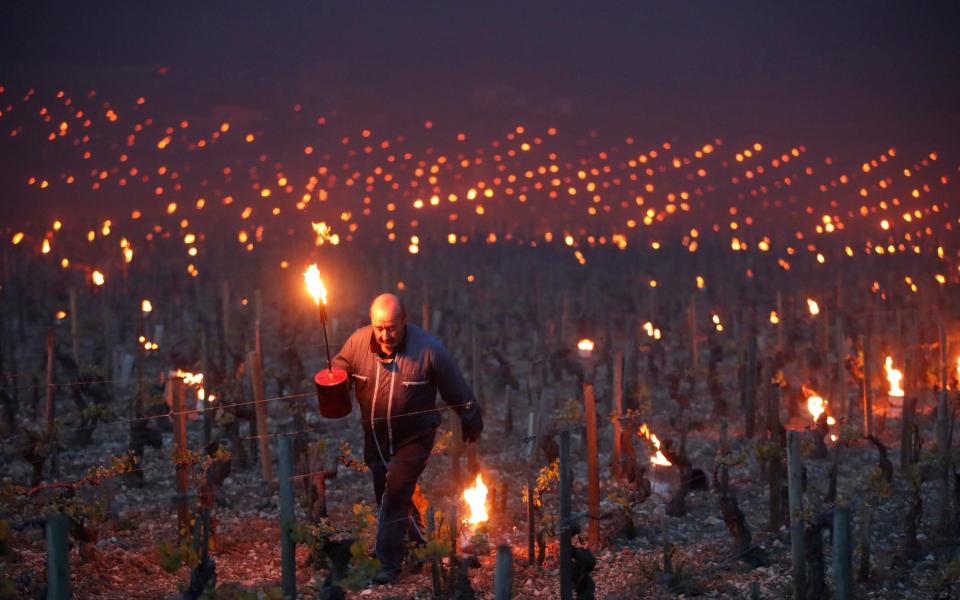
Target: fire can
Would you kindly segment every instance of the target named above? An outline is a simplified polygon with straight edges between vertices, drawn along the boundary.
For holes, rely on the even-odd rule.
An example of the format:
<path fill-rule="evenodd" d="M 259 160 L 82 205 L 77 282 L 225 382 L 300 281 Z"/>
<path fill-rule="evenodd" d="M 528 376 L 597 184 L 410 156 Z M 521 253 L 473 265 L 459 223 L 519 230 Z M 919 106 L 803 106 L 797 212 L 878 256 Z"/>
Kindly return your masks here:
<path fill-rule="evenodd" d="M 352 404 L 349 389 L 349 382 L 347 372 L 341 369 L 322 369 L 315 374 L 314 380 L 316 387 L 320 413 L 323 417 L 331 419 L 338 419 L 349 415 L 352 409 Z"/>

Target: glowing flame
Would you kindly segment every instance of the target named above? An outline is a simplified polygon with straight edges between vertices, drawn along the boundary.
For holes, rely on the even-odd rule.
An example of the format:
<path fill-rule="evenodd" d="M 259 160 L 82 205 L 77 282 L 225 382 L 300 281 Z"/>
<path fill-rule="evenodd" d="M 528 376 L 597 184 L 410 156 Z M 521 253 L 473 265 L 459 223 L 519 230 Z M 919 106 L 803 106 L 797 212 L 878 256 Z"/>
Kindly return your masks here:
<path fill-rule="evenodd" d="M 44 239 L 42 243 L 41 252 L 44 254 L 48 254 L 51 250 L 51 248 L 50 243 L 48 239 Z"/>
<path fill-rule="evenodd" d="M 890 387 L 888 394 L 889 396 L 898 397 L 904 397 L 904 391 L 901 385 L 903 378 L 903 373 L 899 370 L 893 368 L 893 358 L 887 355 L 884 366 Z"/>
<path fill-rule="evenodd" d="M 819 314 L 820 310 L 818 303 L 815 300 L 808 298 L 807 301 L 809 311 L 812 316 L 815 316 Z"/>
<path fill-rule="evenodd" d="M 775 325 L 779 324 L 780 320 L 779 316 L 777 312 L 777 311 L 774 310 L 770 312 L 770 318 L 769 316 L 770 323 Z"/>
<path fill-rule="evenodd" d="M 177 369 L 173 377 L 182 378 L 186 385 L 202 385 L 204 377 L 202 373 L 192 373 Z"/>
<path fill-rule="evenodd" d="M 318 268 L 316 264 L 311 264 L 304 273 L 304 278 L 308 291 L 318 306 L 322 303 L 323 305 L 327 305 L 327 291 L 320 276 Z"/>
<path fill-rule="evenodd" d="M 141 303 L 141 309 L 143 313 L 150 313 L 153 309 L 151 301 L 148 299 L 143 299 Z"/>
<path fill-rule="evenodd" d="M 479 473 L 476 478 L 474 486 L 465 489 L 463 493 L 464 500 L 467 502 L 470 512 L 467 522 L 471 524 L 478 524 L 487 521 L 489 517 L 486 506 L 486 502 L 488 489 L 482 479 L 482 477 Z"/>
<path fill-rule="evenodd" d="M 314 223 L 312 221 L 311 225 L 316 235 L 315 242 L 315 246 L 320 246 L 327 242 L 333 245 L 338 245 L 340 240 L 339 235 L 332 232 L 332 228 L 324 222 Z"/>
<path fill-rule="evenodd" d="M 821 416 L 826 410 L 826 401 L 818 395 L 812 395 L 807 398 L 807 408 L 813 417 L 814 422 L 818 422 Z"/>
<path fill-rule="evenodd" d="M 716 331 L 721 332 L 725 329 L 724 328 L 721 322 L 719 315 L 714 313 L 712 316 L 712 321 L 715 327 Z"/>
<path fill-rule="evenodd" d="M 651 442 L 656 450 L 656 454 L 650 457 L 650 462 L 655 465 L 666 466 L 670 466 L 673 464 L 661 453 L 661 443 L 656 435 L 650 431 L 646 423 L 642 423 L 638 433 Z"/>
<path fill-rule="evenodd" d="M 591 354 L 594 349 L 595 345 L 593 341 L 589 339 L 584 338 L 584 339 L 579 340 L 577 344 L 578 352 L 582 357 L 587 357 Z"/>
<path fill-rule="evenodd" d="M 91 276 L 93 284 L 97 286 L 101 286 L 105 283 L 105 278 L 103 274 L 98 270 L 94 270 Z"/>
<path fill-rule="evenodd" d="M 657 340 L 661 339 L 661 330 L 655 327 L 650 321 L 644 323 L 643 327 L 648 336 Z"/>

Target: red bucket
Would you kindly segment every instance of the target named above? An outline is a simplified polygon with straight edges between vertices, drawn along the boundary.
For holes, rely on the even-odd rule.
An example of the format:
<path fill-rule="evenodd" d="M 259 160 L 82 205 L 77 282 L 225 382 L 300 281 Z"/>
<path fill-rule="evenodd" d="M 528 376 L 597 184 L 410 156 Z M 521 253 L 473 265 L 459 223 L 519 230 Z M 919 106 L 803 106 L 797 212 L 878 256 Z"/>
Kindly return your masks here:
<path fill-rule="evenodd" d="M 348 376 L 345 370 L 339 369 L 323 369 L 315 374 L 314 380 L 316 387 L 319 404 L 319 411 L 322 416 L 331 419 L 337 419 L 349 415 L 352 409 L 352 403 L 350 398 Z"/>

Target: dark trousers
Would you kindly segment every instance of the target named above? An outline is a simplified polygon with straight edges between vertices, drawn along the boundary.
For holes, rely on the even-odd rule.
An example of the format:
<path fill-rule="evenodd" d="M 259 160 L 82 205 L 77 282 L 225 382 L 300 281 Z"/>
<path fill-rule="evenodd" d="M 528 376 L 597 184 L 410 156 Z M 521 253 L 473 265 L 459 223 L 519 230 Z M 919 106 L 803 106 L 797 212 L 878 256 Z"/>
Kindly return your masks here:
<path fill-rule="evenodd" d="M 369 466 L 373 478 L 374 490 L 378 506 L 378 527 L 375 548 L 376 556 L 384 570 L 399 570 L 404 558 L 406 539 L 415 544 L 425 544 L 423 517 L 413 503 L 413 496 L 417 482 L 425 467 L 432 448 L 434 436 L 430 434 L 407 443 L 396 449 L 392 456 L 384 453 L 386 464 L 378 460 L 371 462 Z"/>

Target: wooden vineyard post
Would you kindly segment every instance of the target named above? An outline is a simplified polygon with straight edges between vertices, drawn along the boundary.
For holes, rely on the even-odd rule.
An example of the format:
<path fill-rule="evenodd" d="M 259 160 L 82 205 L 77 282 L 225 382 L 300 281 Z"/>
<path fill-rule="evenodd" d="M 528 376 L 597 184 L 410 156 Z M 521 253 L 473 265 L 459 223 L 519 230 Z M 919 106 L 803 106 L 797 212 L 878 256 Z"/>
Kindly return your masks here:
<path fill-rule="evenodd" d="M 221 290 L 220 305 L 218 310 L 216 310 L 216 333 L 218 345 L 218 357 L 221 370 L 225 377 L 229 372 L 227 361 L 227 351 L 226 344 L 229 322 L 228 324 L 229 302 L 229 283 L 225 280 L 221 282 Z"/>
<path fill-rule="evenodd" d="M 51 328 L 47 331 L 46 346 L 47 355 L 46 378 L 46 403 L 45 408 L 46 434 L 49 440 L 53 441 L 52 447 L 51 470 L 55 476 L 58 472 L 58 445 L 55 439 L 55 390 L 54 381 L 55 355 L 54 351 L 55 347 L 55 330 Z"/>
<path fill-rule="evenodd" d="M 144 344 L 146 333 L 145 314 L 142 309 L 143 304 L 138 312 L 138 339 L 136 357 L 137 383 L 135 396 L 132 400 L 130 413 L 133 418 L 138 418 L 142 416 L 144 406 L 145 384 L 145 356 L 146 350 Z"/>
<path fill-rule="evenodd" d="M 229 334 L 230 326 L 229 314 L 230 316 L 230 286 L 229 281 L 223 280 L 221 283 L 221 315 L 224 341 Z"/>
<path fill-rule="evenodd" d="M 72 353 L 74 361 L 78 369 L 80 368 L 79 335 L 79 316 L 77 292 L 76 288 L 72 287 L 69 290 L 70 328 L 72 348 Z"/>
<path fill-rule="evenodd" d="M 768 531 L 773 532 L 779 531 L 782 521 L 781 491 L 782 481 L 782 456 L 772 452 L 773 455 L 768 464 L 768 482 L 769 512 Z M 778 451 L 782 449 L 782 426 L 779 417 L 781 388 L 778 382 L 770 385 L 768 401 L 767 418 L 767 428 L 768 440 L 770 444 L 776 444 Z"/>
<path fill-rule="evenodd" d="M 947 391 L 945 389 L 938 392 L 937 397 L 937 423 L 936 427 L 938 450 L 940 457 L 941 463 L 937 472 L 940 479 L 939 530 L 943 536 L 949 537 L 950 533 L 951 491 L 950 481 L 953 471 L 951 463 L 951 438 L 950 434 L 951 408 L 949 403 Z"/>
<path fill-rule="evenodd" d="M 174 435 L 176 478 L 176 489 L 175 502 L 177 506 L 178 524 L 178 535 L 182 538 L 188 535 L 190 529 L 189 524 L 188 495 L 189 475 L 186 457 L 187 451 L 186 424 L 186 415 L 184 411 L 184 391 L 182 378 L 176 377 L 171 377 L 167 379 L 165 392 L 168 405 L 171 409 L 174 422 L 173 431 Z"/>
<path fill-rule="evenodd" d="M 593 385 L 587 382 L 583 387 L 585 410 L 588 472 L 588 538 L 590 546 L 594 550 L 599 549 L 600 537 L 599 518 L 600 514 L 599 481 L 597 433 L 596 406 Z"/>
<path fill-rule="evenodd" d="M 510 545 L 499 545 L 497 548 L 494 587 L 494 596 L 495 600 L 509 600 L 512 596 L 512 553 Z"/>
<path fill-rule="evenodd" d="M 756 419 L 756 401 L 758 357 L 758 344 L 757 335 L 751 331 L 747 346 L 746 375 L 744 381 L 745 388 L 744 425 L 744 436 L 748 439 L 752 439 L 755 433 Z"/>
<path fill-rule="evenodd" d="M 513 411 L 510 399 L 510 385 L 504 385 L 504 422 L 503 429 L 505 437 L 513 434 Z"/>
<path fill-rule="evenodd" d="M 913 463 L 913 424 L 915 415 L 916 401 L 916 397 L 904 397 L 901 422 L 901 437 L 900 464 L 902 469 Z"/>
<path fill-rule="evenodd" d="M 623 387 L 624 353 L 618 350 L 614 355 L 613 364 L 613 388 L 612 392 L 613 404 L 613 476 L 619 479 L 622 475 L 622 452 L 621 443 L 622 425 L 621 420 L 623 409 Z"/>
<path fill-rule="evenodd" d="M 871 578 L 871 549 L 873 512 L 871 507 L 867 505 L 864 511 L 859 533 L 861 550 L 857 576 L 857 582 L 868 582 Z"/>
<path fill-rule="evenodd" d="M 294 497 L 292 477 L 292 446 L 290 437 L 284 435 L 279 441 L 278 455 L 280 507 L 281 586 L 284 600 L 296 600 L 296 549 L 293 537 L 293 529 L 296 523 L 294 505 Z"/>
<path fill-rule="evenodd" d="M 261 358 L 256 350 L 248 353 L 248 361 L 254 397 L 258 444 L 261 466 L 261 471 L 264 482 L 271 483 L 273 479 L 267 420 L 267 407 L 264 397 L 264 386 L 262 372 Z"/>
<path fill-rule="evenodd" d="M 441 575 L 439 562 L 437 558 L 433 557 L 430 561 L 430 566 L 432 590 L 432 600 L 440 600 L 442 591 L 441 586 Z M 429 506 L 426 512 L 426 522 L 428 534 L 428 539 L 433 539 L 437 538 L 435 512 L 434 514 L 433 506 Z"/>
<path fill-rule="evenodd" d="M 697 341 L 697 319 L 696 296 L 692 294 L 690 298 L 689 313 L 688 317 L 689 321 L 690 339 L 690 346 L 692 365 L 695 372 L 698 367 L 698 361 L 699 355 Z"/>
<path fill-rule="evenodd" d="M 785 318 L 783 306 L 783 296 L 782 291 L 778 290 L 776 294 L 777 311 L 778 323 L 776 329 L 776 347 L 778 351 L 782 351 L 784 347 L 784 338 Z"/>
<path fill-rule="evenodd" d="M 527 477 L 526 485 L 527 489 L 527 511 L 528 533 L 528 564 L 533 565 L 535 561 L 535 518 L 534 491 L 532 470 L 536 453 L 536 438 L 534 434 L 534 424 L 535 420 L 534 413 L 531 409 L 528 415 L 528 428 L 527 433 L 528 445 L 527 467 L 526 471 Z"/>
<path fill-rule="evenodd" d="M 47 565 L 47 600 L 66 600 L 72 597 L 71 591 L 68 546 L 68 517 L 64 514 L 60 513 L 46 518 Z"/>
<path fill-rule="evenodd" d="M 472 310 L 471 313 L 470 327 L 471 341 L 471 388 L 475 396 L 481 400 L 480 365 L 480 360 L 478 346 L 478 340 L 476 324 L 476 319 Z M 477 443 L 466 445 L 468 470 L 472 478 L 477 469 Z M 463 449 L 462 438 L 459 445 Z"/>
<path fill-rule="evenodd" d="M 721 417 L 720 425 L 719 444 L 719 455 L 725 458 L 729 452 L 729 429 L 727 417 Z M 719 482 L 721 495 L 727 495 L 729 488 L 729 472 L 726 464 L 721 464 L 719 470 Z M 655 475 L 655 464 L 651 472 Z"/>
<path fill-rule="evenodd" d="M 562 346 L 564 346 L 569 327 L 568 328 L 569 312 L 569 301 L 567 291 L 563 290 L 560 297 L 561 302 L 560 321 L 557 334 L 557 343 Z"/>
<path fill-rule="evenodd" d="M 452 435 L 451 444 L 451 476 L 453 483 L 455 489 L 461 489 L 461 483 L 462 479 L 461 472 L 461 456 L 463 447 L 463 443 L 460 417 L 453 411 L 448 411 L 450 418 L 450 426 Z"/>
<path fill-rule="evenodd" d="M 873 414 L 873 407 L 871 383 L 871 365 L 870 340 L 869 336 L 862 337 L 863 365 L 863 374 L 864 378 L 862 400 L 863 400 L 864 422 L 864 432 L 865 436 L 872 436 L 874 431 Z"/>
<path fill-rule="evenodd" d="M 852 600 L 853 596 L 852 587 L 853 580 L 852 573 L 852 552 L 850 518 L 850 508 L 837 506 L 834 511 L 833 532 L 833 555 L 832 560 L 833 564 L 834 596 L 835 600 Z"/>
<path fill-rule="evenodd" d="M 948 368 L 947 363 L 947 343 L 946 330 L 942 322 L 938 324 L 939 350 L 939 373 L 940 389 L 945 391 L 947 389 L 948 381 L 948 377 L 947 372 Z"/>
<path fill-rule="evenodd" d="M 798 600 L 805 600 L 806 585 L 805 574 L 804 524 L 801 515 L 803 509 L 802 500 L 802 468 L 799 431 L 789 431 L 788 436 L 788 475 L 791 549 L 792 563 L 792 577 L 793 599 Z"/>
<path fill-rule="evenodd" d="M 209 444 L 212 432 L 212 419 L 209 399 L 211 394 L 209 368 L 208 341 L 206 329 L 206 325 L 201 325 L 200 339 L 201 347 L 201 372 L 203 376 L 204 398 L 200 400 L 203 420 L 203 440 L 205 448 Z"/>
<path fill-rule="evenodd" d="M 560 433 L 559 456 L 559 480 L 559 526 L 559 551 L 560 595 L 561 600 L 572 600 L 573 596 L 572 573 L 572 544 L 570 532 L 571 500 L 572 481 L 569 461 L 570 457 L 570 433 L 567 429 Z"/>

